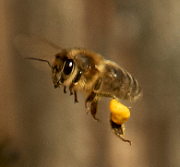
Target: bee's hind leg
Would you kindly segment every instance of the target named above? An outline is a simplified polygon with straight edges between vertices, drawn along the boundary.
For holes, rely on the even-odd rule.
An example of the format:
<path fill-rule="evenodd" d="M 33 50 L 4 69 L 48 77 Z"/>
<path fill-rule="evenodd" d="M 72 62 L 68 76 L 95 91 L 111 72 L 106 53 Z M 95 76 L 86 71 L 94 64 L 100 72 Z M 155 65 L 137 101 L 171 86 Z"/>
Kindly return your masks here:
<path fill-rule="evenodd" d="M 124 138 L 125 128 L 124 124 L 119 125 L 115 123 L 111 120 L 110 121 L 111 128 L 113 132 L 116 136 L 117 136 L 122 140 L 125 142 L 128 142 L 131 146 L 132 142 L 129 140 Z"/>

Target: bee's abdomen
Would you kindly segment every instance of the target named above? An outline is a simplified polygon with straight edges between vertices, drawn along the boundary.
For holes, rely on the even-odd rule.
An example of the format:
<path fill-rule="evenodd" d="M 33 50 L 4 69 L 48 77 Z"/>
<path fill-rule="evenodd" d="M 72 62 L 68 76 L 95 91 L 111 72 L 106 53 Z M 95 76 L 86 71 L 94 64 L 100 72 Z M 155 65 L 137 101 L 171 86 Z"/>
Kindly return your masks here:
<path fill-rule="evenodd" d="M 141 93 L 141 89 L 139 85 L 137 80 L 129 73 L 115 64 L 113 63 L 110 63 L 106 64 L 106 69 L 105 76 L 103 82 L 101 91 L 105 93 L 112 95 L 110 96 L 115 96 L 118 98 L 122 99 L 133 100 L 137 99 L 140 95 Z"/>
<path fill-rule="evenodd" d="M 137 80 L 127 72 L 124 74 L 126 75 L 125 78 L 128 78 L 124 80 L 128 80 L 124 83 L 128 82 L 130 84 L 124 84 L 127 85 L 124 89 L 123 91 L 123 86 L 121 87 L 120 92 L 120 97 L 121 95 L 121 91 L 123 95 L 124 93 L 124 99 L 134 100 L 135 99 L 139 97 L 141 93 L 141 89 L 139 85 Z M 122 82 L 123 84 L 123 81 Z"/>

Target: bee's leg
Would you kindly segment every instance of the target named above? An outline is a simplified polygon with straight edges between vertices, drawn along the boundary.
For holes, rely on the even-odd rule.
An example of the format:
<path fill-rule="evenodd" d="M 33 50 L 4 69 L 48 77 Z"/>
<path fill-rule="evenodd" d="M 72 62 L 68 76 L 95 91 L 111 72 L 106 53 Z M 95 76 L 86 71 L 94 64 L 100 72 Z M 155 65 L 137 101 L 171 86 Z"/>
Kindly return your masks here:
<path fill-rule="evenodd" d="M 62 84 L 58 81 L 56 82 L 54 82 L 54 88 L 59 88 L 61 85 Z"/>
<path fill-rule="evenodd" d="M 90 111 L 94 119 L 98 120 L 95 115 L 96 115 L 97 111 L 98 104 L 99 98 L 97 95 L 97 94 L 102 82 L 102 80 L 100 77 L 96 82 L 96 83 L 93 90 L 90 95 L 86 98 L 85 102 L 85 106 L 87 109 L 89 113 Z M 89 109 L 88 104 L 91 103 L 91 110 Z"/>
<path fill-rule="evenodd" d="M 110 93 L 98 93 L 99 96 L 108 97 L 110 97 L 114 99 L 118 98 L 114 95 Z"/>
<path fill-rule="evenodd" d="M 96 95 L 97 94 L 102 82 L 102 80 L 100 77 L 96 82 L 95 86 L 94 86 L 93 90 L 90 95 L 86 98 L 85 103 L 85 107 L 88 108 L 88 103 L 91 103 L 95 97 Z"/>
<path fill-rule="evenodd" d="M 64 86 L 64 93 L 67 93 L 66 86 Z"/>
<path fill-rule="evenodd" d="M 74 84 L 72 83 L 69 87 L 70 95 L 73 95 L 74 94 L 73 90 Z"/>
<path fill-rule="evenodd" d="M 99 100 L 97 99 L 96 99 L 92 101 L 91 106 L 91 114 L 95 120 L 99 121 L 98 117 L 97 119 L 96 116 L 97 111 L 98 107 L 98 104 Z"/>
<path fill-rule="evenodd" d="M 77 91 L 74 90 L 75 103 L 79 102 L 78 101 L 77 95 Z"/>
<path fill-rule="evenodd" d="M 89 111 L 88 104 L 92 102 L 96 95 L 96 92 L 95 94 L 93 90 L 92 93 L 86 98 L 85 102 L 85 106 L 88 110 L 89 113 Z"/>
<path fill-rule="evenodd" d="M 79 71 L 74 79 L 69 87 L 70 93 L 70 95 L 73 95 L 74 93 L 74 98 L 75 102 L 78 102 L 77 93 L 77 91 L 73 90 L 74 86 L 77 84 L 81 77 L 82 73 L 82 71 Z"/>
<path fill-rule="evenodd" d="M 75 90 L 73 90 L 74 84 L 73 83 L 69 86 L 70 94 L 70 95 L 74 95 L 74 102 L 77 103 L 78 102 L 77 91 Z"/>
<path fill-rule="evenodd" d="M 130 140 L 126 139 L 123 137 L 125 129 L 125 128 L 124 124 L 120 125 L 119 125 L 115 123 L 110 119 L 111 128 L 114 134 L 119 137 L 119 138 L 125 142 L 129 142 L 130 146 L 132 143 Z"/>

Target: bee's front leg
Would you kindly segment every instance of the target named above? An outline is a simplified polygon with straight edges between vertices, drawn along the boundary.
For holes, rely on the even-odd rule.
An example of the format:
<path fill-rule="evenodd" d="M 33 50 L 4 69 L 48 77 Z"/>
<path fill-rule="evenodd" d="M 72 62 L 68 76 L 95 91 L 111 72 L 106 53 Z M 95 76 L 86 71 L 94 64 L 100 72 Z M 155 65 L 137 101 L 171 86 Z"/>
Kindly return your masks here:
<path fill-rule="evenodd" d="M 67 93 L 66 86 L 64 86 L 64 93 Z"/>
<path fill-rule="evenodd" d="M 78 102 L 77 91 L 73 89 L 74 85 L 73 83 L 72 83 L 69 88 L 70 94 L 70 95 L 74 95 L 74 102 L 77 103 Z"/>
<path fill-rule="evenodd" d="M 75 103 L 78 102 L 77 91 L 73 89 L 76 84 L 77 84 L 81 77 L 82 73 L 81 69 L 77 74 L 76 76 L 69 87 L 70 95 L 74 95 L 74 99 Z"/>
<path fill-rule="evenodd" d="M 74 98 L 76 104 L 78 102 L 77 91 L 74 90 L 74 96 L 75 100 Z"/>

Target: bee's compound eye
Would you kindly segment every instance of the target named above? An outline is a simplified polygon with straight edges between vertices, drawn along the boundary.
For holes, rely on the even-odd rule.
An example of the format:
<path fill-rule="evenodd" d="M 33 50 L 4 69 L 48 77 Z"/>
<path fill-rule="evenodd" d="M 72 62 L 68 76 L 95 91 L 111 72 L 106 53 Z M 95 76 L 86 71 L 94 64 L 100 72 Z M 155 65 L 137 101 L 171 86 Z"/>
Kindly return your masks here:
<path fill-rule="evenodd" d="M 128 107 L 125 106 L 119 102 L 115 99 L 113 99 L 112 101 L 111 99 L 109 106 L 111 113 L 111 120 L 115 123 L 120 125 L 126 122 L 130 116 L 130 112 Z"/>
<path fill-rule="evenodd" d="M 65 63 L 64 70 L 63 71 L 65 75 L 67 75 L 71 74 L 72 71 L 74 66 L 74 61 L 71 59 L 67 59 Z"/>

